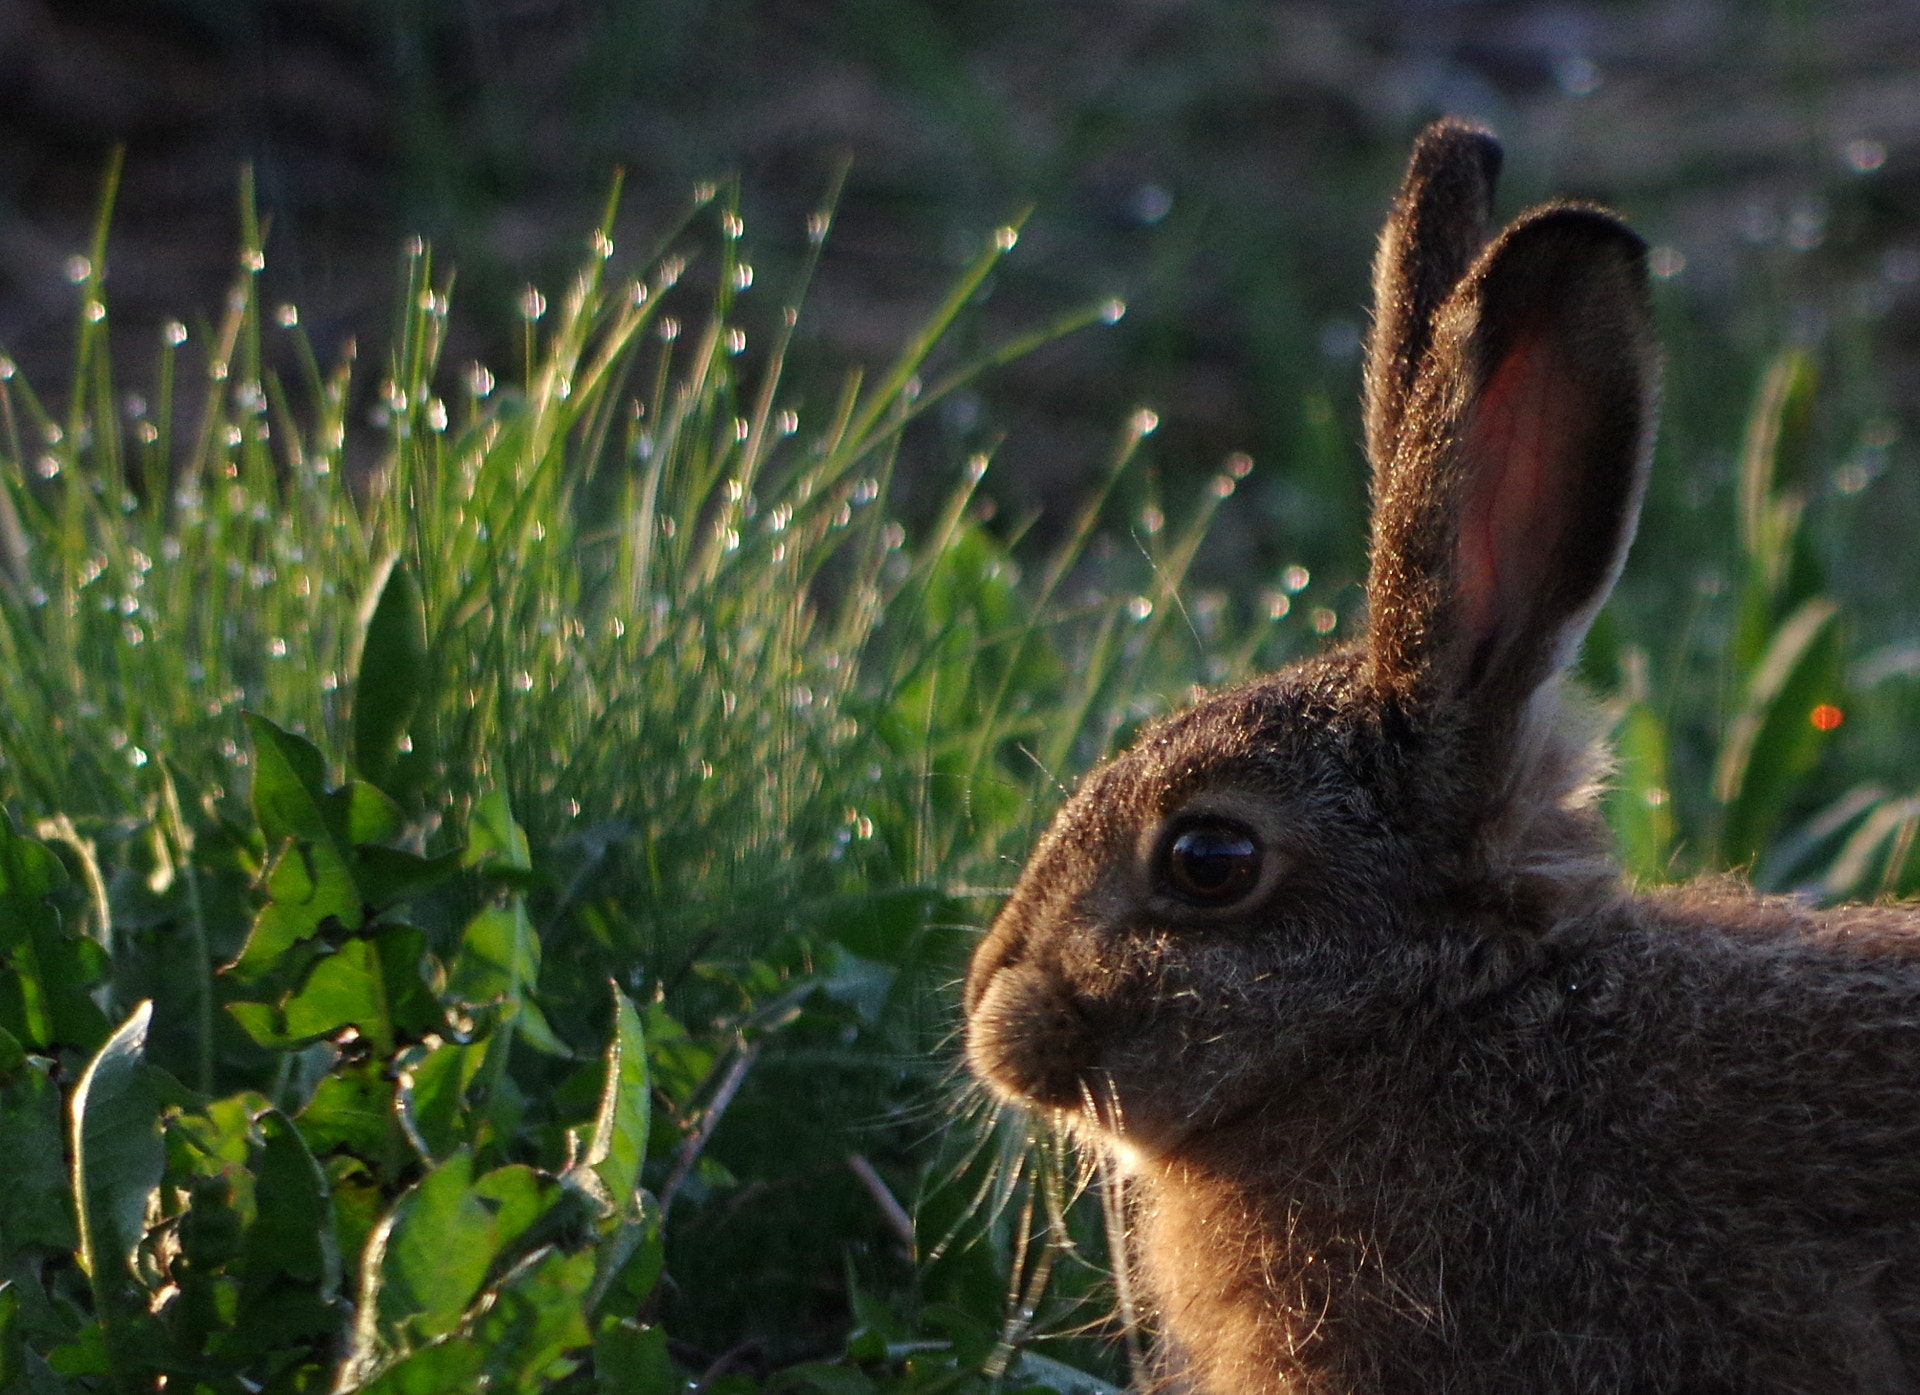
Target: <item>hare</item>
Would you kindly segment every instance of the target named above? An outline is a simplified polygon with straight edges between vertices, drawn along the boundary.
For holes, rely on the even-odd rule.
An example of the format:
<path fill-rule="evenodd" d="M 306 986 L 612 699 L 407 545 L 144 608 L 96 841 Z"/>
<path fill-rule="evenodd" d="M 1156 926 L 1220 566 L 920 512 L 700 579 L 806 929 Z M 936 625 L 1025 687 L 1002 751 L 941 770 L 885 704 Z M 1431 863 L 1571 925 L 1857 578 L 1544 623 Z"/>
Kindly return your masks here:
<path fill-rule="evenodd" d="M 971 962 L 964 990 L 966 1058 L 994 1093 L 1057 1121 L 1125 1178 L 1129 1260 L 1150 1301 L 1165 1386 L 1195 1395 L 1283 1392 L 1881 1392 L 1920 1390 L 1920 912 L 1892 907 L 1816 911 L 1723 882 L 1641 894 L 1622 884 L 1594 801 L 1605 772 L 1597 725 L 1560 696 L 1562 674 L 1617 576 L 1636 524 L 1654 428 L 1659 374 L 1639 238 L 1608 212 L 1574 203 L 1540 207 L 1488 238 L 1500 147 L 1484 130 L 1444 120 L 1421 135 L 1380 244 L 1364 394 L 1374 502 L 1365 635 L 1354 643 L 1197 702 L 1085 779 L 1048 829 Z"/>

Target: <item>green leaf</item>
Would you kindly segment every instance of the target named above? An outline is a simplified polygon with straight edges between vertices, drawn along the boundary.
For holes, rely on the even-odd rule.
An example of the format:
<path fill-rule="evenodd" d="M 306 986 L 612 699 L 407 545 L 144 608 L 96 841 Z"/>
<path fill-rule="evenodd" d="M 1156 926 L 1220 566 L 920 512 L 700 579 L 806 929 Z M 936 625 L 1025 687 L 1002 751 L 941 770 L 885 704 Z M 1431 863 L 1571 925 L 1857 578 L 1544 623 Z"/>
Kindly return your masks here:
<path fill-rule="evenodd" d="M 494 789 L 477 800 L 470 815 L 465 862 L 467 866 L 482 866 L 491 871 L 531 872 L 532 868 L 530 851 L 524 832 L 513 819 L 506 792 Z"/>
<path fill-rule="evenodd" d="M 680 1395 L 687 1384 L 674 1368 L 667 1349 L 667 1335 L 660 1325 L 643 1326 L 629 1318 L 604 1320 L 594 1338 L 593 1355 L 596 1389 L 603 1395 Z"/>
<path fill-rule="evenodd" d="M 631 1000 L 610 982 L 614 1005 L 614 1023 L 606 1054 L 606 1069 L 592 1137 L 583 1162 L 595 1171 L 617 1210 L 624 1215 L 637 1189 L 648 1143 L 651 1097 L 644 1030 Z"/>
<path fill-rule="evenodd" d="M 334 1070 L 322 1080 L 297 1120 L 303 1137 L 314 1152 L 322 1155 L 341 1147 L 364 1159 L 379 1159 L 385 1151 L 389 1133 L 395 1129 L 394 1104 L 396 1086 L 384 1077 L 382 1062 L 369 1060 Z"/>
<path fill-rule="evenodd" d="M 1817 597 L 1801 605 L 1775 632 L 1752 678 L 1723 743 L 1715 775 L 1715 795 L 1725 808 L 1719 858 L 1728 867 L 1750 866 L 1775 831 L 1797 783 L 1812 769 L 1829 737 L 1812 723 L 1813 710 L 1840 697 L 1842 660 L 1837 607 L 1829 599 Z"/>
<path fill-rule="evenodd" d="M 325 794 L 322 808 L 329 826 L 338 841 L 345 846 L 386 843 L 397 837 L 404 827 L 404 814 L 392 798 L 366 781 L 351 781 L 341 787 Z"/>
<path fill-rule="evenodd" d="M 361 773 L 376 785 L 386 786 L 393 772 L 401 743 L 425 693 L 431 675 L 424 610 L 420 589 L 409 566 L 396 558 L 388 561 L 385 579 L 369 591 L 378 598 L 365 616 L 353 689 L 354 761 Z"/>
<path fill-rule="evenodd" d="M 584 1298 L 594 1275 L 594 1257 L 590 1250 L 568 1255 L 554 1247 L 536 1252 L 518 1264 L 495 1288 L 491 1303 L 474 1324 L 474 1340 L 489 1353 L 490 1387 L 534 1394 L 567 1369 L 562 1359 L 570 1352 L 588 1345 L 592 1339 L 584 1318 Z"/>
<path fill-rule="evenodd" d="M 326 1179 L 295 1125 L 277 1109 L 268 1109 L 253 1121 L 262 1142 L 254 1166 L 256 1218 L 249 1230 L 241 1271 L 249 1289 L 258 1289 L 283 1276 L 319 1296 L 328 1298 L 338 1290 L 341 1277 L 339 1258 L 333 1246 L 334 1223 Z"/>
<path fill-rule="evenodd" d="M 444 1157 L 473 1138 L 474 1129 L 468 1117 L 468 1089 L 486 1060 L 487 1044 L 479 1042 L 471 1044 L 442 1043 L 429 1050 L 407 1053 L 412 1058 L 402 1072 L 397 1097 L 398 1107 L 417 1148 L 428 1162 Z"/>
<path fill-rule="evenodd" d="M 337 921 L 346 930 L 358 929 L 363 920 L 364 902 L 343 854 L 329 837 L 316 841 L 288 842 L 270 868 L 267 876 L 268 904 L 260 909 L 242 951 L 228 970 L 243 982 L 252 980 L 271 970 L 289 949 L 318 933 L 327 920 Z"/>
<path fill-rule="evenodd" d="M 494 1216 L 500 1251 L 509 1252 L 565 1195 L 559 1184 L 551 1178 L 524 1164 L 513 1164 L 490 1171 L 475 1182 L 475 1194 L 495 1205 Z"/>
<path fill-rule="evenodd" d="M 361 1327 L 372 1329 L 357 1335 L 355 1357 L 378 1346 L 399 1352 L 452 1331 L 478 1293 L 500 1245 L 495 1218 L 473 1190 L 472 1154 L 460 1149 L 398 1199 L 383 1232 L 370 1239 L 363 1261 Z"/>
<path fill-rule="evenodd" d="M 244 712 L 243 717 L 254 743 L 253 803 L 260 828 L 270 843 L 289 839 L 308 842 L 331 841 L 332 831 L 322 809 L 327 801 L 325 759 L 313 743 L 284 730 L 254 712 Z"/>
<path fill-rule="evenodd" d="M 7 1159 L 6 1186 L 0 1189 L 0 1261 L 10 1262 L 30 1249 L 71 1250 L 78 1244 L 66 1154 L 61 1094 L 57 1085 L 38 1067 L 24 1063 L 0 1082 L 0 1138 L 6 1139 Z"/>
<path fill-rule="evenodd" d="M 142 1002 L 88 1064 L 74 1092 L 71 1108 L 71 1151 L 79 1227 L 79 1258 L 90 1277 L 107 1347 L 117 1369 L 125 1370 L 124 1348 L 131 1343 L 131 1329 L 145 1317 L 147 1303 L 133 1265 L 153 1196 L 159 1187 L 165 1163 L 157 1094 L 144 1057 L 152 1003 Z"/>
<path fill-rule="evenodd" d="M 356 848 L 355 875 L 364 899 L 373 907 L 382 909 L 440 885 L 458 873 L 462 865 L 463 852 L 458 850 L 430 858 L 423 858 L 401 850 L 375 845 Z"/>
<path fill-rule="evenodd" d="M 1628 704 L 1615 737 L 1616 773 L 1606 799 L 1608 818 L 1618 840 L 1626 870 L 1641 883 L 1659 883 L 1672 877 L 1670 861 L 1674 827 L 1666 731 L 1658 715 L 1645 703 L 1635 702 Z"/>
<path fill-rule="evenodd" d="M 287 999 L 283 1008 L 286 1035 L 298 1042 L 328 1035 L 349 1024 L 371 1040 L 376 1054 L 383 1058 L 393 1052 L 394 1028 L 389 1009 L 382 961 L 374 941 L 357 938 L 349 940 L 335 952 L 316 961 L 301 988 Z"/>
<path fill-rule="evenodd" d="M 14 832 L 10 819 L 0 816 L 0 897 L 15 897 L 31 901 L 43 898 L 65 888 L 69 879 L 64 866 L 53 852 L 37 841 Z"/>

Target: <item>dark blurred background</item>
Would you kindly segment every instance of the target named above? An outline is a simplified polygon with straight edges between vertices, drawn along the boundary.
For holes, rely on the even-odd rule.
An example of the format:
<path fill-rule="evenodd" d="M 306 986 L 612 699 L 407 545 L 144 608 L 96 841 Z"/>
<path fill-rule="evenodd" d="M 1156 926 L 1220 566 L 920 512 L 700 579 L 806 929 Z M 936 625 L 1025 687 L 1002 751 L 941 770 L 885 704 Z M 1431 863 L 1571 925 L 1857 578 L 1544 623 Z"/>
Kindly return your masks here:
<path fill-rule="evenodd" d="M 1809 344 L 1830 368 L 1831 462 L 1882 474 L 1914 433 L 1920 389 L 1920 7 L 1911 0 L 1640 0 L 1499 4 L 1482 0 L 460 0 L 0 0 L 0 344 L 57 396 L 75 313 L 67 259 L 84 248 L 110 149 L 125 147 L 109 274 L 120 375 L 137 384 L 163 320 L 217 315 L 235 249 L 237 170 L 250 163 L 269 222 L 267 296 L 295 303 L 324 358 L 349 334 L 378 345 L 390 322 L 400 241 L 421 232 L 459 269 L 452 358 L 518 359 L 517 300 L 530 281 L 553 289 L 580 255 L 615 168 L 625 168 L 622 252 L 670 225 L 695 182 L 735 175 L 761 285 L 781 285 L 804 247 L 804 223 L 843 156 L 852 161 L 840 216 L 807 314 L 817 364 L 884 361 L 992 228 L 1028 204 L 1036 211 L 995 290 L 986 333 L 1105 295 L 1127 300 L 1127 318 L 1049 348 L 949 405 L 921 454 L 937 465 L 1005 433 L 990 486 L 1010 519 L 1093 478 L 1123 417 L 1144 402 L 1161 415 L 1152 457 L 1170 496 L 1235 449 L 1254 455 L 1253 502 L 1226 515 L 1211 566 L 1231 580 L 1298 561 L 1353 572 L 1364 514 L 1354 402 L 1370 243 L 1413 132 L 1442 111 L 1482 117 L 1508 142 L 1507 208 L 1553 195 L 1591 196 L 1622 209 L 1655 245 L 1672 365 L 1662 486 L 1682 512 L 1725 486 L 1755 374 L 1782 342 Z M 1885 485 L 1887 519 L 1920 518 L 1920 493 Z M 1908 550 L 1911 528 L 1886 524 L 1879 547 Z M 905 479 L 902 508 L 945 487 Z M 1687 547 L 1685 520 L 1666 528 L 1676 557 Z"/>

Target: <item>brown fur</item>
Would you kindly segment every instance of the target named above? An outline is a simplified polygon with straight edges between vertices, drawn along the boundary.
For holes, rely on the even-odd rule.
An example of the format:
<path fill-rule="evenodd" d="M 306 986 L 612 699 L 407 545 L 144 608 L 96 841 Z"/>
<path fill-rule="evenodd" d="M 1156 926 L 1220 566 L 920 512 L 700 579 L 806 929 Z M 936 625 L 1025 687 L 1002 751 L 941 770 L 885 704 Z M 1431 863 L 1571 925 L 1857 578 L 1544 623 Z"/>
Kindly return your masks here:
<path fill-rule="evenodd" d="M 1902 907 L 1813 912 L 1723 883 L 1639 896 L 1621 887 L 1593 801 L 1599 757 L 1588 728 L 1558 700 L 1559 675 L 1619 571 L 1642 491 L 1658 379 L 1638 239 L 1606 213 L 1564 205 L 1533 212 L 1482 247 L 1498 151 L 1484 132 L 1445 122 L 1423 135 L 1382 244 L 1368 382 L 1376 519 L 1365 639 L 1199 703 L 1087 778 L 1045 835 L 970 968 L 965 997 L 969 1064 L 997 1092 L 1063 1122 L 1086 1147 L 1110 1150 L 1129 1179 L 1132 1256 L 1153 1300 L 1169 1385 L 1207 1395 L 1277 1392 L 1904 1391 L 1920 1384 L 1920 916 Z M 1239 829 L 1260 851 L 1253 889 L 1222 906 L 1182 899 L 1167 878 L 1173 837 L 1192 826 Z"/>

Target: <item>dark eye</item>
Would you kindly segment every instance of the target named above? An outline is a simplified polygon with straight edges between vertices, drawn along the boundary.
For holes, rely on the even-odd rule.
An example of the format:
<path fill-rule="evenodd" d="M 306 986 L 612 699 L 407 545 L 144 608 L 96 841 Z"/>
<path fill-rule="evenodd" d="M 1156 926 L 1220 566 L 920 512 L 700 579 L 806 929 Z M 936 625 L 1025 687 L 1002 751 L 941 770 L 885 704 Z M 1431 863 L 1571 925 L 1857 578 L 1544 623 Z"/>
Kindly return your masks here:
<path fill-rule="evenodd" d="M 1166 888 L 1182 899 L 1204 907 L 1228 906 L 1250 893 L 1258 882 L 1261 865 L 1261 849 L 1251 832 L 1237 825 L 1219 821 L 1187 825 L 1167 844 L 1161 860 L 1160 874 Z"/>

